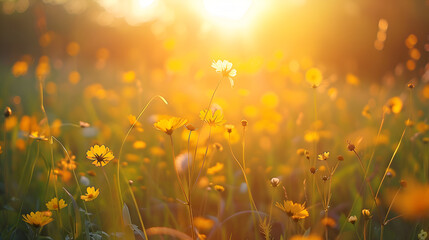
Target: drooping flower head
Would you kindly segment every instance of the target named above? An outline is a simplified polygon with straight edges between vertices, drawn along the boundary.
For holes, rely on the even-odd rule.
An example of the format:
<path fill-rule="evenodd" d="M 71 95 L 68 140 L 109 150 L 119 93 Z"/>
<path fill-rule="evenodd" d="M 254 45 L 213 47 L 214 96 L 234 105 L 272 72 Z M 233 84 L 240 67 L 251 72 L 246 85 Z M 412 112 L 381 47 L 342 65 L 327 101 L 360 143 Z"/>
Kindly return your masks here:
<path fill-rule="evenodd" d="M 46 203 L 47 208 L 52 211 L 58 210 L 63 208 L 67 206 L 67 205 L 63 199 L 60 199 L 58 202 L 58 199 L 56 197 L 50 200 L 50 201 Z"/>
<path fill-rule="evenodd" d="M 200 111 L 200 119 L 204 121 L 211 126 L 214 127 L 223 125 L 225 122 L 222 112 L 219 110 L 215 110 L 213 113 L 213 111 L 209 109 L 205 109 L 205 110 Z"/>
<path fill-rule="evenodd" d="M 232 88 L 234 85 L 233 77 L 235 77 L 237 72 L 236 69 L 232 69 L 232 63 L 226 60 L 218 60 L 216 63 L 214 60 L 211 66 L 216 69 L 216 72 L 221 72 L 223 77 L 227 78 L 230 80 L 231 86 Z"/>
<path fill-rule="evenodd" d="M 87 193 L 85 195 L 81 195 L 81 199 L 85 201 L 91 201 L 97 198 L 99 194 L 99 189 L 95 190 L 95 187 L 87 187 Z"/>
<path fill-rule="evenodd" d="M 90 148 L 91 149 L 87 151 L 87 157 L 89 160 L 93 160 L 92 164 L 93 164 L 96 166 L 104 166 L 115 157 L 108 147 L 103 146 L 105 145 L 100 146 L 98 145 L 94 145 L 94 146 Z"/>
<path fill-rule="evenodd" d="M 43 227 L 45 225 L 49 223 L 54 219 L 49 216 L 48 216 L 42 212 L 37 211 L 36 213 L 32 212 L 31 213 L 26 215 L 22 215 L 23 217 L 23 221 L 24 221 L 33 226 L 37 228 L 39 227 Z"/>
<path fill-rule="evenodd" d="M 155 123 L 154 122 L 154 127 L 159 130 L 164 132 L 169 135 L 171 135 L 175 129 L 182 127 L 183 125 L 187 123 L 187 120 L 182 118 L 175 117 L 171 117 L 167 119 L 162 119 Z"/>

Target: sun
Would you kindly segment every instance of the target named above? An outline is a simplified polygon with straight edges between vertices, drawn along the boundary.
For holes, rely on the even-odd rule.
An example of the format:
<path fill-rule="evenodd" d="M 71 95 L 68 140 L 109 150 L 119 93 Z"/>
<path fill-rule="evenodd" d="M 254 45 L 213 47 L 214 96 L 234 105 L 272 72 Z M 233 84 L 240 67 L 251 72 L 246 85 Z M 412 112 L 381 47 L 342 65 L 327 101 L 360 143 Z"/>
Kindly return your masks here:
<path fill-rule="evenodd" d="M 148 7 L 152 4 L 153 4 L 155 0 L 138 0 L 137 2 L 139 7 L 144 8 Z"/>
<path fill-rule="evenodd" d="M 213 17 L 219 18 L 225 20 L 239 20 L 243 18 L 246 14 L 250 8 L 254 0 L 204 0 L 204 6 L 207 12 Z"/>

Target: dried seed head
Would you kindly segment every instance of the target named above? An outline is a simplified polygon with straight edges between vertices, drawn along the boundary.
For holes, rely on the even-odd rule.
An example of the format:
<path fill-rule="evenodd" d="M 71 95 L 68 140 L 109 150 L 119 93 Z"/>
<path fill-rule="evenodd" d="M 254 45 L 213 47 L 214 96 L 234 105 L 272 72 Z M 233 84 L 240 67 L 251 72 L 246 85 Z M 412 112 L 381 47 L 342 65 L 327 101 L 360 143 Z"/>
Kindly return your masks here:
<path fill-rule="evenodd" d="M 304 153 L 307 159 L 310 160 L 310 154 L 308 150 L 304 150 L 306 151 Z"/>
<path fill-rule="evenodd" d="M 311 167 L 310 170 L 311 173 L 314 174 L 316 173 L 317 169 L 315 167 Z"/>
<path fill-rule="evenodd" d="M 349 151 L 354 151 L 355 149 L 355 145 L 349 142 L 347 147 Z"/>
<path fill-rule="evenodd" d="M 6 107 L 4 113 L 4 117 L 7 118 L 11 116 L 12 115 L 12 111 L 10 107 Z"/>
<path fill-rule="evenodd" d="M 228 124 L 226 124 L 225 127 L 228 133 L 231 133 L 234 128 L 234 125 Z"/>
<path fill-rule="evenodd" d="M 270 182 L 273 187 L 277 187 L 280 183 L 280 180 L 277 178 L 272 178 L 270 181 Z"/>
<path fill-rule="evenodd" d="M 193 131 L 197 129 L 191 124 L 187 124 L 185 127 L 188 129 L 186 130 Z"/>
<path fill-rule="evenodd" d="M 357 220 L 357 217 L 355 216 L 351 216 L 348 218 L 348 222 L 352 224 L 355 224 Z"/>
<path fill-rule="evenodd" d="M 337 157 L 338 161 L 344 161 L 344 157 L 341 155 L 340 155 Z"/>
<path fill-rule="evenodd" d="M 412 89 L 416 86 L 412 83 L 410 83 L 406 86 L 408 86 L 408 88 Z"/>
<path fill-rule="evenodd" d="M 221 151 L 219 152 L 223 151 L 223 147 L 219 142 L 218 144 L 217 142 L 213 144 L 214 148 L 219 151 Z"/>
<path fill-rule="evenodd" d="M 248 121 L 246 120 L 242 120 L 241 123 L 243 127 L 246 127 L 248 125 Z"/>
<path fill-rule="evenodd" d="M 406 188 L 407 186 L 407 182 L 405 180 L 401 180 L 400 183 L 401 187 Z"/>
<path fill-rule="evenodd" d="M 323 176 L 322 179 L 325 183 L 329 178 L 328 176 Z"/>

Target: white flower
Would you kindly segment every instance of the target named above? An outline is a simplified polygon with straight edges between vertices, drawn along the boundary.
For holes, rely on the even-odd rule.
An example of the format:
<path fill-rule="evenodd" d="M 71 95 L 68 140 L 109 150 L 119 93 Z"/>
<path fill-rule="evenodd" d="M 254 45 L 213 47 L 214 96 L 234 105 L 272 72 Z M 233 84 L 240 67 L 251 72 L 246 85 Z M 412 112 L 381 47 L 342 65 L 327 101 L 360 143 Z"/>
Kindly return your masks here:
<path fill-rule="evenodd" d="M 232 69 L 232 63 L 226 60 L 220 61 L 222 60 L 218 60 L 216 63 L 214 60 L 211 66 L 216 69 L 216 72 L 221 72 L 223 77 L 225 77 L 229 78 L 231 85 L 232 88 L 234 86 L 234 82 L 232 78 L 235 77 L 237 72 L 236 69 Z"/>
<path fill-rule="evenodd" d="M 418 235 L 418 239 L 421 240 L 425 240 L 427 238 L 428 234 L 427 232 L 422 229 L 421 230 L 421 231 Z"/>

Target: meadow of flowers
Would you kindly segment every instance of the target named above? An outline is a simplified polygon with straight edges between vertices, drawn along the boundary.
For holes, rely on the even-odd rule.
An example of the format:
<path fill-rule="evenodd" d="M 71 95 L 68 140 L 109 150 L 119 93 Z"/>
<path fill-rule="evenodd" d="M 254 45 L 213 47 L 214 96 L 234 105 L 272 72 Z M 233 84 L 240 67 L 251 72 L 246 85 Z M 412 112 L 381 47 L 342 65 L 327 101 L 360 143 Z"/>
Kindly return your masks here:
<path fill-rule="evenodd" d="M 290 27 L 273 28 L 271 23 L 296 18 L 303 19 L 320 9 L 328 12 L 339 0 L 324 7 L 317 1 L 268 1 L 258 7 L 266 13 L 254 13 L 261 1 L 231 1 L 232 5 L 210 1 L 191 1 L 181 4 L 171 1 L 30 1 L 1 1 L 0 106 L 3 110 L 0 145 L 0 239 L 289 239 L 293 240 L 352 239 L 427 239 L 429 228 L 429 64 L 428 19 L 417 14 L 429 10 L 428 2 L 415 13 L 415 21 L 422 20 L 413 28 L 401 28 L 391 11 L 375 16 L 364 15 L 363 10 L 376 6 L 362 4 L 346 5 L 345 15 L 335 16 L 352 25 L 355 17 L 367 16 L 370 20 L 363 22 L 362 35 L 353 46 L 343 45 L 344 38 L 300 41 L 314 34 L 322 34 L 309 23 L 295 23 L 302 32 Z M 196 22 L 195 9 L 204 7 L 213 16 Z M 409 14 L 418 4 L 411 1 L 405 5 L 403 14 Z M 321 17 L 319 24 L 326 27 L 330 22 Z M 282 8 L 288 8 L 289 17 L 285 17 Z M 367 54 L 363 56 L 356 49 L 364 49 Z M 339 30 L 329 34 L 340 36 Z"/>

